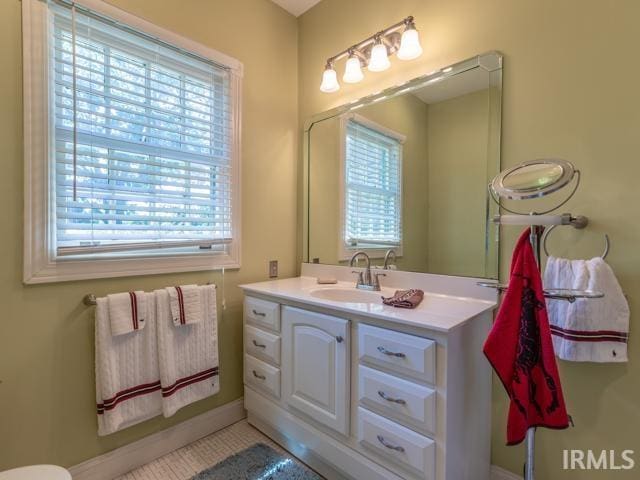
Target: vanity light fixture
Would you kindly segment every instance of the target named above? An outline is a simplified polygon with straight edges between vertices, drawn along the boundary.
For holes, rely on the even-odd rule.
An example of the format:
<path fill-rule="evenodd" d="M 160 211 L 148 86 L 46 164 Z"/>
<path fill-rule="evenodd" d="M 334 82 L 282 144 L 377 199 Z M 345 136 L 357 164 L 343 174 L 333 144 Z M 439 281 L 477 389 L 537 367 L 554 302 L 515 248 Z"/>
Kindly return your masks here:
<path fill-rule="evenodd" d="M 327 93 L 331 93 L 335 92 L 339 90 L 340 86 L 337 79 L 337 74 L 334 68 L 332 63 L 327 62 L 323 75 L 322 82 L 320 88 L 321 91 Z"/>
<path fill-rule="evenodd" d="M 416 29 L 413 16 L 409 16 L 401 21 L 383 30 L 352 46 L 328 59 L 323 74 L 320 90 L 326 93 L 333 93 L 340 89 L 335 68 L 335 62 L 343 58 L 347 58 L 345 69 L 342 80 L 347 83 L 357 83 L 365 77 L 361 68 L 366 67 L 372 72 L 380 72 L 390 68 L 389 56 L 395 54 L 402 60 L 411 60 L 419 57 L 423 52 L 420 42 L 419 34 Z"/>
<path fill-rule="evenodd" d="M 379 37 L 375 42 L 371 50 L 368 68 L 369 71 L 374 72 L 380 72 L 386 70 L 390 67 L 390 60 L 389 62 L 387 47 Z"/>
<path fill-rule="evenodd" d="M 360 81 L 365 77 L 362 71 L 362 63 L 366 64 L 366 60 L 361 59 L 355 51 L 349 52 L 349 56 L 346 62 L 344 75 L 343 76 L 343 81 L 347 83 L 356 83 Z"/>
<path fill-rule="evenodd" d="M 423 51 L 420 43 L 419 34 L 415 27 L 416 26 L 412 18 L 406 25 L 405 31 L 403 32 L 400 43 L 400 47 L 397 53 L 397 57 L 402 60 L 412 60 L 422 55 Z"/>

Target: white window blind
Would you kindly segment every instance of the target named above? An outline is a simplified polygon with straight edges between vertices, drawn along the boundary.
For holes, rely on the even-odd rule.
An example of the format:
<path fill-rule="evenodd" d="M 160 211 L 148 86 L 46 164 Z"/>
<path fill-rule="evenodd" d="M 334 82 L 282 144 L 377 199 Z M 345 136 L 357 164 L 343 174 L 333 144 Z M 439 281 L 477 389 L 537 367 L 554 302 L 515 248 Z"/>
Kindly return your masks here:
<path fill-rule="evenodd" d="M 353 119 L 348 119 L 346 126 L 345 153 L 345 213 L 344 240 L 347 248 L 381 248 L 387 246 L 400 246 L 402 238 L 401 231 L 401 168 L 402 146 L 400 141 L 368 125 L 363 124 Z"/>
<path fill-rule="evenodd" d="M 172 247 L 195 251 L 224 251 L 233 240 L 232 196 L 233 116 L 228 69 L 82 9 L 55 4 L 50 8 L 52 25 L 49 30 L 50 68 L 51 153 L 53 169 L 51 180 L 53 189 L 55 246 L 58 256 Z"/>

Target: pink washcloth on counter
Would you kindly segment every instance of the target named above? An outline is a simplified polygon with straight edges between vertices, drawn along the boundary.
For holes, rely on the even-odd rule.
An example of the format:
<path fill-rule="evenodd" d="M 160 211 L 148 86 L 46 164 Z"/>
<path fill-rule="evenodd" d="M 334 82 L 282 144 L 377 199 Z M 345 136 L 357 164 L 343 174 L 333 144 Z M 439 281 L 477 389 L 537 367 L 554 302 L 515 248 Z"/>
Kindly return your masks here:
<path fill-rule="evenodd" d="M 424 297 L 424 292 L 419 289 L 411 289 L 407 290 L 397 290 L 392 297 L 381 297 L 384 304 L 400 308 L 412 309 L 417 307 L 422 301 Z"/>

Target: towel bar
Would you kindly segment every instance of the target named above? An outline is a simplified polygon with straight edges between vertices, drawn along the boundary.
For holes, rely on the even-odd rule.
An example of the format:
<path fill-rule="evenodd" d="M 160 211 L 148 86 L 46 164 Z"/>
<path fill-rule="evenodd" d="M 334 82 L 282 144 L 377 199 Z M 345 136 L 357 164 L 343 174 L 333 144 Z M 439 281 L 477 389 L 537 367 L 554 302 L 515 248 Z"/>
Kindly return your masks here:
<path fill-rule="evenodd" d="M 97 303 L 96 296 L 93 294 L 88 294 L 83 297 L 83 304 L 87 306 L 95 306 Z"/>
<path fill-rule="evenodd" d="M 97 305 L 97 300 L 95 294 L 89 293 L 91 294 L 87 294 L 84 296 L 82 301 L 84 305 L 89 306 L 93 306 Z M 207 285 L 211 284 L 211 282 L 207 282 Z"/>

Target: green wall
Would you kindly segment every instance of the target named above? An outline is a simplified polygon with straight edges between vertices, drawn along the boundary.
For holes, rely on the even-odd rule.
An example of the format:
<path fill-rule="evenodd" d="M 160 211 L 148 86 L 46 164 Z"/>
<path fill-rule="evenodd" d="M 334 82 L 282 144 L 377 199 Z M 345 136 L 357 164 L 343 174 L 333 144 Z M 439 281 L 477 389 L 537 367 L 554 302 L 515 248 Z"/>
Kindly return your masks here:
<path fill-rule="evenodd" d="M 640 225 L 636 220 L 640 196 L 637 184 L 640 173 L 640 93 L 640 64 L 636 61 L 640 35 L 640 3 L 636 0 L 482 0 L 323 0 L 299 19 L 299 112 L 301 121 L 333 107 L 482 52 L 498 50 L 505 54 L 503 99 L 502 152 L 503 168 L 540 156 L 556 156 L 573 161 L 583 171 L 583 184 L 574 199 L 563 210 L 588 215 L 592 221 L 586 231 L 555 232 L 550 245 L 555 254 L 587 257 L 601 253 L 604 232 L 611 236 L 612 247 L 609 259 L 630 301 L 632 313 L 639 310 L 640 266 Z M 537 441 L 538 479 L 596 480 L 637 479 L 640 466 L 640 361 L 640 335 L 634 335 L 635 316 L 631 316 L 630 363 L 622 365 L 571 364 L 562 361 L 560 367 L 567 404 L 577 426 L 564 432 L 540 430 Z M 365 73 L 365 81 L 355 85 L 343 85 L 338 93 L 324 94 L 318 90 L 325 59 L 407 15 L 415 16 L 425 52 L 421 58 L 407 63 L 392 58 L 392 67 L 384 73 Z M 636 471 L 561 471 L 563 448 L 636 450 Z M 516 472 L 522 472 L 523 447 L 505 447 L 505 422 L 507 399 L 499 383 L 494 385 L 492 462 Z M 502 243 L 502 277 L 506 273 L 518 227 L 508 227 Z"/>
<path fill-rule="evenodd" d="M 169 29 L 241 60 L 244 64 L 242 137 L 242 269 L 226 273 L 225 286 L 228 307 L 219 317 L 221 394 L 186 408 L 167 420 L 157 418 L 104 438 L 96 437 L 95 396 L 93 356 L 93 309 L 81 305 L 82 296 L 90 292 L 100 295 L 134 289 L 149 290 L 175 284 L 221 282 L 220 273 L 203 272 L 26 286 L 22 284 L 22 209 L 23 195 L 21 53 L 21 1 L 0 0 L 0 137 L 2 174 L 0 178 L 0 202 L 3 206 L 0 244 L 0 470 L 23 464 L 52 463 L 71 466 L 242 396 L 242 349 L 241 292 L 236 285 L 267 278 L 268 259 L 279 259 L 281 277 L 296 275 L 296 177 L 298 145 L 297 100 L 297 27 L 295 18 L 267 0 L 110 0 L 111 3 Z"/>

